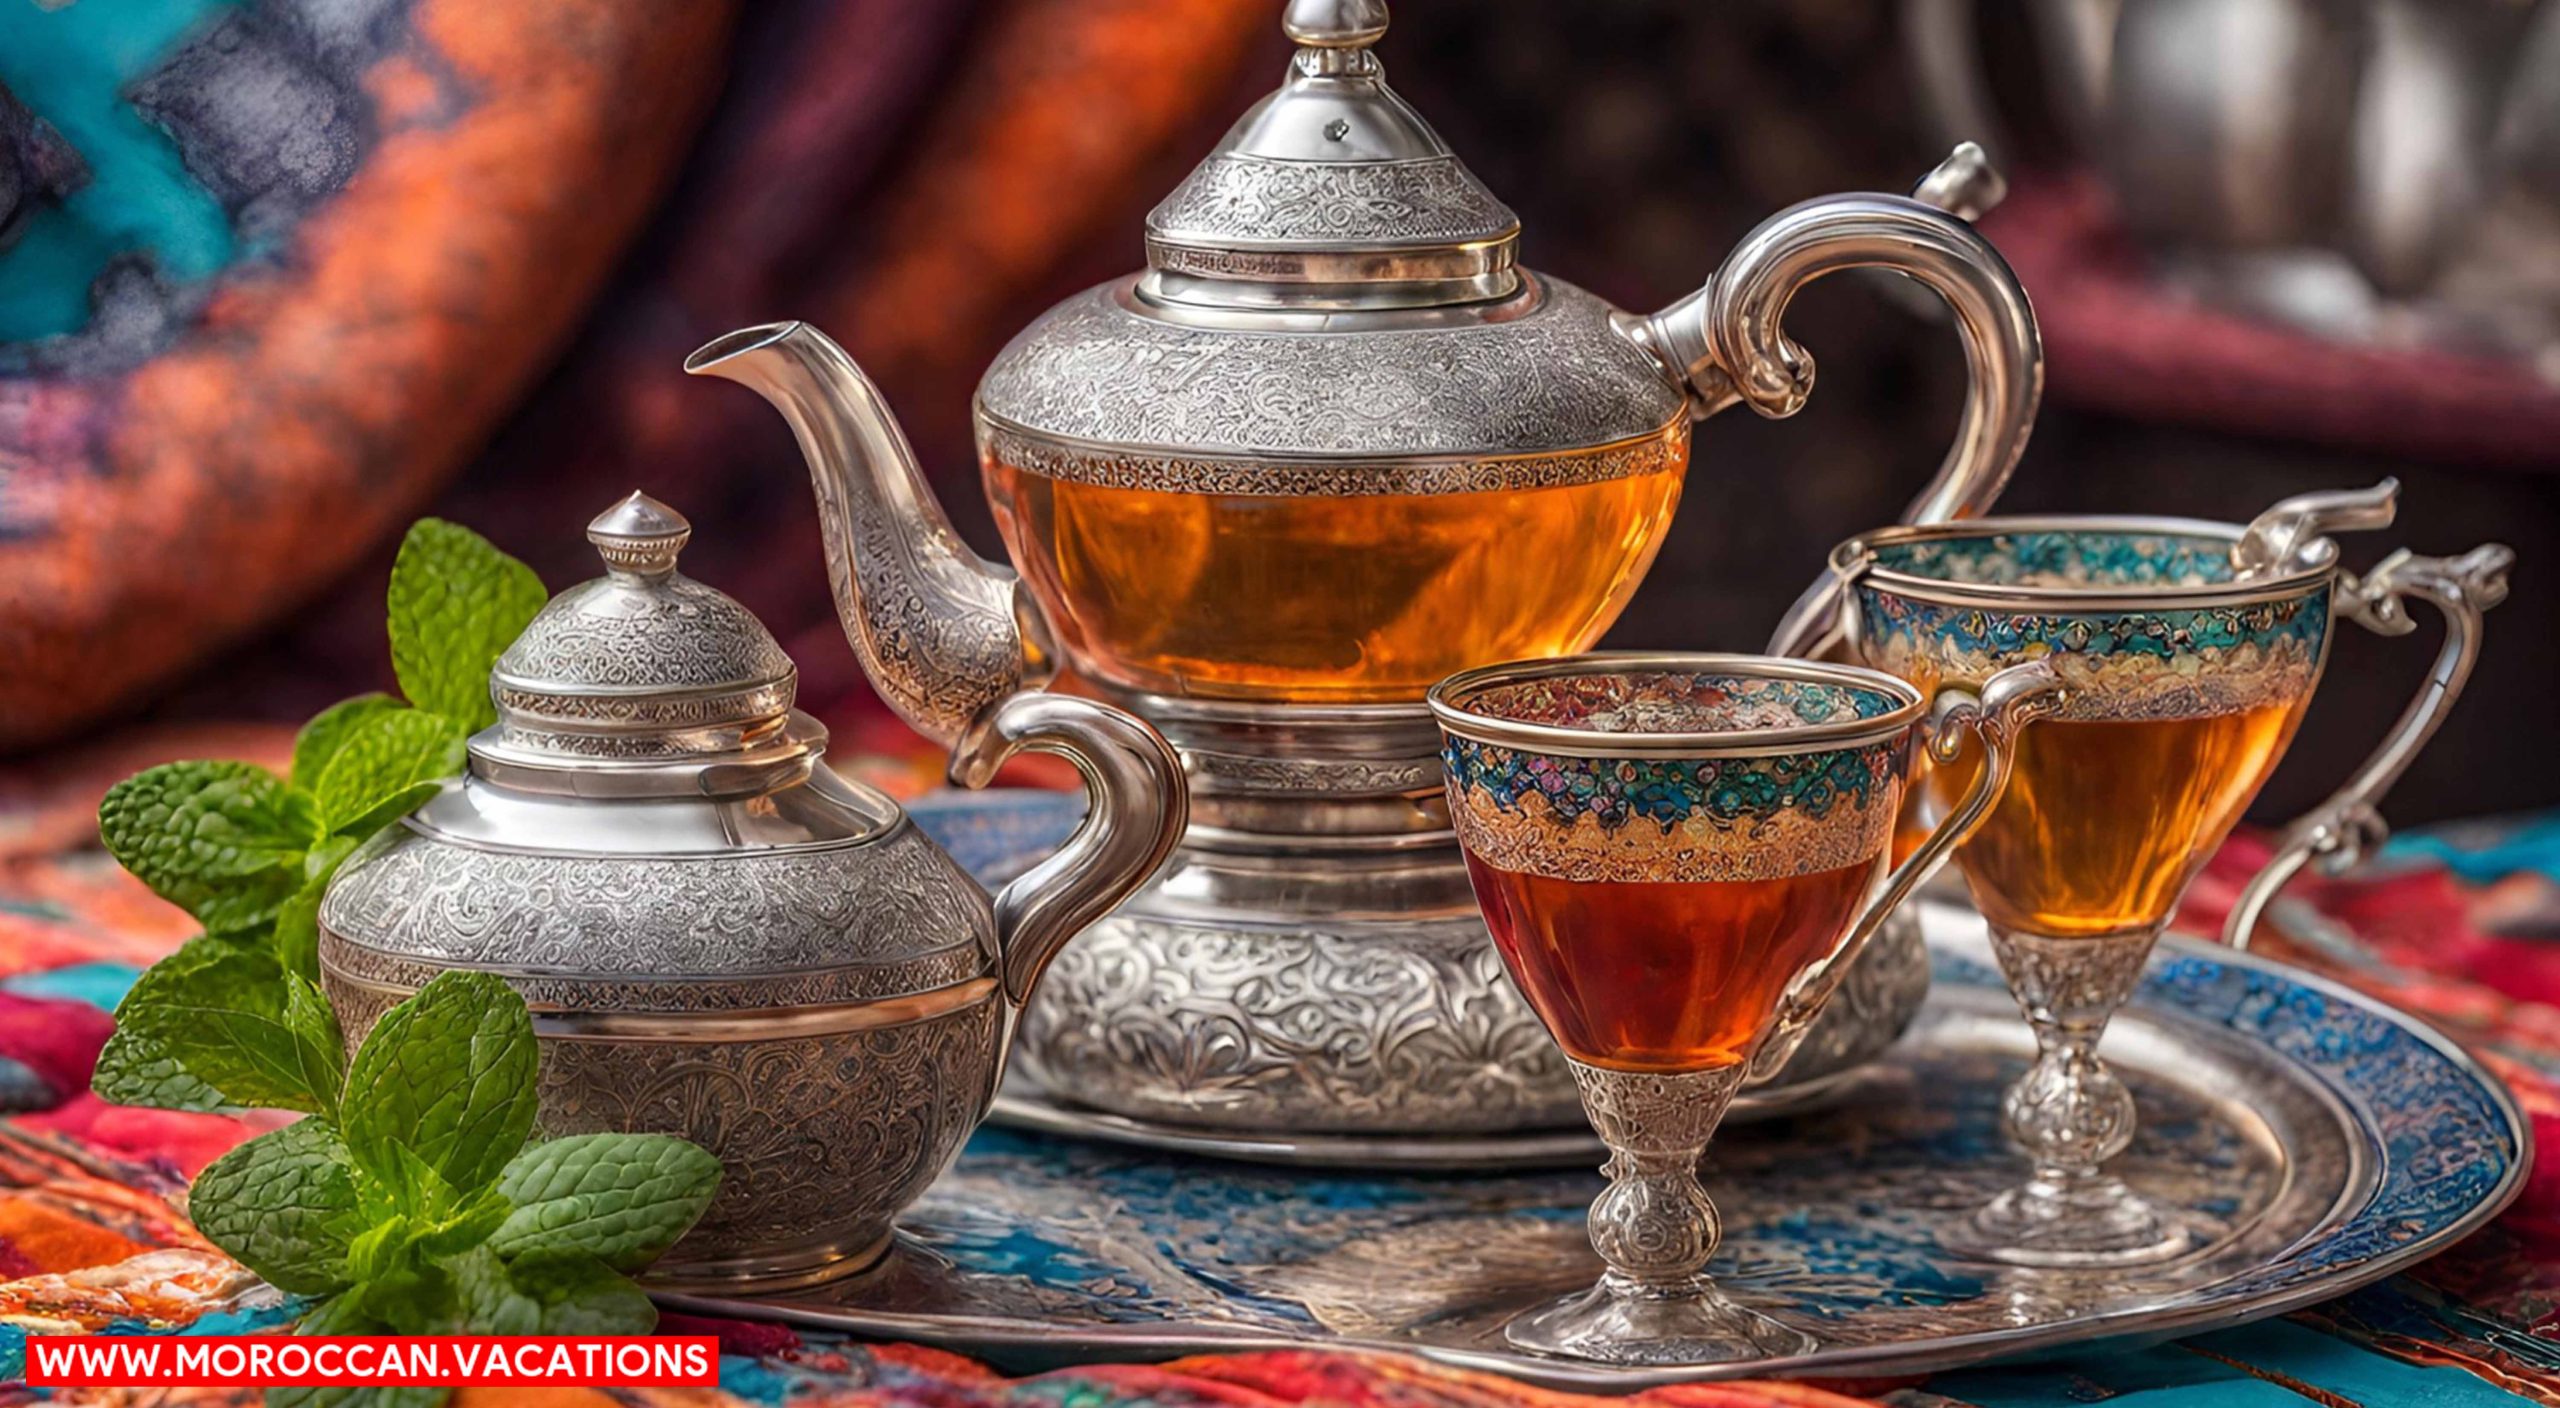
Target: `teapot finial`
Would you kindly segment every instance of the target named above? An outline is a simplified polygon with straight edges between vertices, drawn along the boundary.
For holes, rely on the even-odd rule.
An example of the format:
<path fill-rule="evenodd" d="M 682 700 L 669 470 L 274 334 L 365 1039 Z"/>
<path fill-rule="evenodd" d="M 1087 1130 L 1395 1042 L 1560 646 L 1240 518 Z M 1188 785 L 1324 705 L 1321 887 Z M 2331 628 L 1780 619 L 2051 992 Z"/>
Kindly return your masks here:
<path fill-rule="evenodd" d="M 680 512 L 644 493 L 636 490 L 590 522 L 586 535 L 610 570 L 653 579 L 673 574 L 679 554 L 689 540 L 692 526 Z"/>
<path fill-rule="evenodd" d="M 1388 10 L 1384 0 L 1289 0 L 1283 19 L 1283 30 L 1292 41 L 1304 47 L 1319 49 L 1366 49 L 1384 36 L 1388 26 Z"/>

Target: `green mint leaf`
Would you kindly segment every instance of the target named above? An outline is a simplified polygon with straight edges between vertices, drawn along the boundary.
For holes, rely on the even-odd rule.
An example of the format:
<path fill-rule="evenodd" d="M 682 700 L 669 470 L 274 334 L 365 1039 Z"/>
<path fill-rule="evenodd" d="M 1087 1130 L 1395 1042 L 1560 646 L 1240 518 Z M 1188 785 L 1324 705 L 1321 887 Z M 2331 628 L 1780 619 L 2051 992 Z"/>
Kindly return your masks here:
<path fill-rule="evenodd" d="M 454 1332 L 472 1334 L 527 1335 L 543 1333 L 543 1304 L 517 1288 L 505 1263 L 484 1245 L 454 1260 L 450 1268 L 455 1281 L 461 1322 Z"/>
<path fill-rule="evenodd" d="M 423 1230 L 416 1239 L 421 1253 L 429 1257 L 450 1258 L 481 1248 L 513 1212 L 513 1205 L 493 1186 L 484 1188 L 434 1225 Z"/>
<path fill-rule="evenodd" d="M 305 856 L 303 891 L 316 894 L 323 889 L 346 858 L 363 839 L 351 836 L 331 836 L 318 843 Z"/>
<path fill-rule="evenodd" d="M 526 1148 L 507 1165 L 496 1185 L 515 1208 L 489 1241 L 493 1249 L 508 1257 L 584 1252 L 621 1271 L 639 1270 L 665 1251 L 697 1220 L 719 1187 L 722 1165 L 712 1154 L 682 1139 L 667 1135 L 602 1133 L 555 1139 Z"/>
<path fill-rule="evenodd" d="M 316 791 L 325 768 L 356 728 L 378 714 L 405 708 L 399 701 L 386 694 L 375 692 L 350 698 L 328 708 L 308 722 L 296 736 L 289 780 L 294 787 L 307 791 Z"/>
<path fill-rule="evenodd" d="M 189 1073 L 180 1058 L 158 1039 L 134 1027 L 124 1026 L 115 1030 L 102 1049 L 93 1070 L 92 1091 L 112 1104 L 193 1112 L 213 1112 L 236 1108 L 216 1089 Z"/>
<path fill-rule="evenodd" d="M 107 793 L 100 807 L 100 831 L 106 847 L 124 867 L 151 888 L 216 931 L 246 930 L 271 922 L 280 906 L 302 885 L 304 853 L 318 837 L 318 815 L 309 797 L 294 791 L 272 773 L 242 761 L 198 761 L 157 766 L 119 783 Z"/>
<path fill-rule="evenodd" d="M 199 1230 L 224 1251 L 279 1289 L 301 1295 L 325 1294 L 347 1285 L 348 1248 L 356 1215 L 356 1197 L 345 1157 L 324 1120 L 307 1119 L 249 1140 L 208 1166 L 192 1183 L 187 1211 Z"/>
<path fill-rule="evenodd" d="M 201 936 L 143 973 L 117 1009 L 117 1040 L 125 1046 L 108 1068 L 117 1082 L 132 1072 L 179 1073 L 218 1094 L 223 1107 L 267 1107 L 315 1112 L 332 1108 L 336 1091 L 324 1073 L 335 1070 L 337 1052 L 319 1048 L 325 1036 L 308 1018 L 298 1026 L 286 1011 L 290 991 L 272 954 L 225 939 Z M 121 1101 L 130 1092 L 120 1084 L 99 1090 L 105 1098 Z"/>
<path fill-rule="evenodd" d="M 413 1247 L 408 1259 L 378 1277 L 367 1279 L 354 1289 L 366 1313 L 386 1323 L 395 1332 L 406 1335 L 450 1334 L 462 1316 L 461 1289 L 448 1267 L 415 1255 Z"/>
<path fill-rule="evenodd" d="M 360 1165 L 387 1179 L 397 1179 L 398 1148 L 410 1150 L 442 1180 L 466 1195 L 491 1182 L 522 1147 L 536 1117 L 536 1049 L 530 1017 L 522 1000 L 503 980 L 485 973 L 452 970 L 434 978 L 421 991 L 384 1015 L 351 1062 L 342 1108 L 344 1139 Z"/>
<path fill-rule="evenodd" d="M 596 1258 L 582 1255 L 537 1255 L 509 1261 L 508 1277 L 517 1291 L 541 1306 L 539 1333 L 554 1335 L 637 1335 L 654 1331 L 658 1317 L 655 1307 L 634 1282 Z"/>
<path fill-rule="evenodd" d="M 365 1315 L 360 1308 L 358 1296 L 340 1294 L 320 1300 L 296 1323 L 295 1333 L 302 1335 L 374 1335 L 382 1333 L 387 1327 Z"/>
<path fill-rule="evenodd" d="M 395 674 L 407 699 L 418 708 L 447 716 L 467 735 L 493 723 L 496 715 L 488 691 L 488 674 L 497 658 L 545 604 L 548 595 L 533 571 L 468 529 L 430 517 L 415 523 L 404 540 L 393 568 L 389 594 L 389 629 Z"/>
<path fill-rule="evenodd" d="M 320 1100 L 320 1114 L 335 1122 L 339 1115 L 338 1098 L 344 1083 L 344 1039 L 333 1009 L 314 982 L 298 973 L 279 971 L 286 995 L 284 1019 L 296 1038 L 296 1055 L 302 1066 L 305 1084 Z"/>
<path fill-rule="evenodd" d="M 461 772 L 465 759 L 464 741 L 450 719 L 409 708 L 375 712 L 350 728 L 324 770 L 315 788 L 322 824 L 333 836 L 366 837 L 435 795 L 443 779 Z"/>
<path fill-rule="evenodd" d="M 350 1278 L 371 1287 L 414 1272 L 418 1259 L 415 1250 L 417 1224 L 409 1215 L 396 1213 L 371 1224 L 349 1240 L 346 1261 Z"/>

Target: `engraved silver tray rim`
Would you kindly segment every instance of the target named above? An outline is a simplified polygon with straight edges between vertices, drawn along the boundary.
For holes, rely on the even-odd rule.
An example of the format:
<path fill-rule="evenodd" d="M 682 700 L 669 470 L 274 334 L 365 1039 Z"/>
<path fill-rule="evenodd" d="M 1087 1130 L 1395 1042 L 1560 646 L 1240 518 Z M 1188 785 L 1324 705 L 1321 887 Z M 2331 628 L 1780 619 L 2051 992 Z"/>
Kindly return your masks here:
<path fill-rule="evenodd" d="M 2393 1023 L 2442 1056 L 2458 1074 L 2477 1086 L 2514 1141 L 2516 1153 L 2492 1191 L 2464 1213 L 2406 1243 L 2303 1284 L 2226 1302 L 2193 1303 L 2210 1285 L 2166 1304 L 2139 1304 L 2072 1319 L 1908 1341 L 1819 1349 L 1811 1354 L 1713 1365 L 1621 1368 L 1504 1352 L 1350 1336 L 1317 1340 L 1256 1329 L 1229 1330 L 1214 1325 L 1027 1327 L 1018 1320 L 988 1316 L 822 1308 L 670 1294 L 655 1297 L 670 1308 L 701 1313 L 752 1316 L 877 1337 L 928 1343 L 1026 1368 L 1090 1362 L 1142 1362 L 1194 1353 L 1313 1348 L 1331 1352 L 1404 1354 L 1568 1391 L 1622 1393 L 1679 1383 L 1735 1379 L 1925 1372 L 2068 1347 L 2128 1346 L 2249 1323 L 2340 1296 L 2424 1260 L 2486 1224 L 2515 1199 L 2534 1160 L 2533 1130 L 2503 1082 L 2447 1036 L 2386 1002 L 2292 965 L 2174 933 L 2164 938 L 2152 961 L 2190 957 L 2274 975 Z M 2285 1247 L 2282 1261 L 2362 1209 L 2334 1209 Z M 1930 903 L 1931 930 L 1942 932 L 1958 906 Z M 1985 947 L 1969 929 L 1956 941 L 1971 949 Z M 2359 1119 L 2350 1124 L 2362 1138 L 2375 1132 Z"/>
<path fill-rule="evenodd" d="M 1031 1084 L 1008 1082 L 991 1107 L 987 1123 L 1016 1130 L 1105 1141 L 1173 1153 L 1240 1160 L 1276 1166 L 1338 1170 L 1370 1169 L 1403 1172 L 1464 1172 L 1494 1166 L 1522 1168 L 1594 1165 L 1607 1151 L 1588 1126 L 1493 1134 L 1407 1135 L 1229 1130 L 1140 1119 L 1055 1101 Z M 1815 1109 L 1862 1072 L 1863 1061 L 1805 1082 L 1747 1090 L 1737 1097 L 1725 1120 L 1733 1126 Z"/>

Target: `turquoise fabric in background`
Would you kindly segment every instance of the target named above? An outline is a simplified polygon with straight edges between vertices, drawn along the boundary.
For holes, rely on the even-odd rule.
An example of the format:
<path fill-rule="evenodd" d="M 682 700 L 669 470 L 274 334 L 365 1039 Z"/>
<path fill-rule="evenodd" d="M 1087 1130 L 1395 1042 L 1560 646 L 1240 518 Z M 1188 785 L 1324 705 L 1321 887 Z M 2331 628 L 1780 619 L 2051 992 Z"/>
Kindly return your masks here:
<path fill-rule="evenodd" d="M 160 278 L 183 283 L 205 279 L 223 268 L 235 253 L 230 213 L 183 166 L 177 144 L 129 103 L 126 90 L 192 29 L 232 5 L 235 0 L 87 0 L 66 4 L 0 0 L 0 84 L 36 117 L 51 125 L 88 166 L 88 181 L 59 204 L 40 204 L 0 253 L 0 344 L 77 332 L 89 321 L 91 284 L 117 257 L 145 258 Z"/>

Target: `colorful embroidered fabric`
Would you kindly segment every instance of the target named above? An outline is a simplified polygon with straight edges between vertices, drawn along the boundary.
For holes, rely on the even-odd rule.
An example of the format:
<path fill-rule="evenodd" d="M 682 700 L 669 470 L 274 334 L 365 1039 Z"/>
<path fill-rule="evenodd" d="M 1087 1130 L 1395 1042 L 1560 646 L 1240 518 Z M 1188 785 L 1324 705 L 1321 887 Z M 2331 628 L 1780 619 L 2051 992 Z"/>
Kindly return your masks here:
<path fill-rule="evenodd" d="M 281 764 L 290 742 L 280 731 L 199 732 L 132 737 L 49 769 L 0 772 L 0 1112 L 0 1266 L 0 1404 L 42 1400 L 42 1392 L 13 1386 L 25 1333 L 244 1333 L 285 1327 L 291 1308 L 197 1236 L 171 1203 L 192 1173 L 274 1117 L 240 1119 L 110 1107 L 86 1092 L 87 1070 L 111 1025 L 105 1013 L 139 969 L 186 937 L 191 926 L 88 847 L 96 797 L 110 781 L 152 761 L 181 756 L 243 756 Z M 2218 1408 L 2295 1403 L 2499 1405 L 2560 1399 L 2560 1177 L 2537 1172 L 2521 1200 L 2493 1226 L 2418 1270 L 2289 1318 L 2149 1348 L 1884 1381 L 1700 1385 L 1636 1395 L 1638 1408 L 1847 1408 L 1886 1401 L 1902 1408 L 1993 1408 L 2140 1397 L 2146 1408 Z M 2560 819 L 2456 828 L 2398 845 L 2384 863 L 2349 881 L 2303 880 L 2295 892 L 2319 912 L 2259 944 L 2430 1018 L 2489 1062 L 2513 1087 L 2547 1147 L 2560 1138 L 2560 903 Z M 867 1345 L 763 1323 L 669 1318 L 667 1329 L 721 1337 L 723 1392 L 562 1390 L 541 1395 L 544 1404 L 908 1404 L 963 1408 L 1327 1402 L 1361 1408 L 1566 1408 L 1592 1401 L 1401 1358 L 1285 1352 L 1190 1358 L 1152 1366 L 1097 1366 L 1014 1379 L 955 1355 L 915 1346 Z M 2220 857 L 2190 897 L 2189 928 L 2211 932 L 2263 847 L 2245 838 Z M 165 1392 L 154 1403 L 254 1403 L 254 1391 Z M 500 1390 L 461 1390 L 463 1408 L 527 1400 Z"/>

